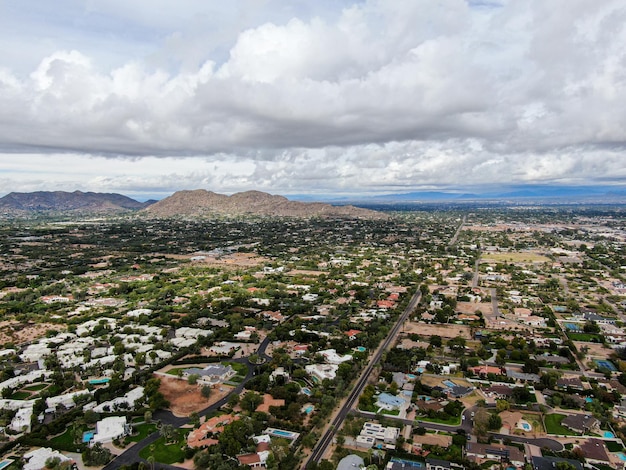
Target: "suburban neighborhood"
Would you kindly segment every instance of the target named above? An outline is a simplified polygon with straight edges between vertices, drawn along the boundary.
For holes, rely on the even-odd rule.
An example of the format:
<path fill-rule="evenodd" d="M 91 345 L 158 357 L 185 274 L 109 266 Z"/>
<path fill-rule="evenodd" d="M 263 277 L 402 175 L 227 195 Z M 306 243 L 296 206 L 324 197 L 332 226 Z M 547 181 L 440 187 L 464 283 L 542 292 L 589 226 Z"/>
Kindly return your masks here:
<path fill-rule="evenodd" d="M 0 223 L 0 345 L 0 442 L 2 454 L 0 469 L 114 468 L 263 469 L 541 469 L 626 469 L 626 226 L 620 212 L 614 209 L 494 208 L 477 210 L 457 209 L 396 212 L 384 219 L 334 218 L 225 218 L 221 220 L 104 218 L 97 220 L 43 218 Z"/>

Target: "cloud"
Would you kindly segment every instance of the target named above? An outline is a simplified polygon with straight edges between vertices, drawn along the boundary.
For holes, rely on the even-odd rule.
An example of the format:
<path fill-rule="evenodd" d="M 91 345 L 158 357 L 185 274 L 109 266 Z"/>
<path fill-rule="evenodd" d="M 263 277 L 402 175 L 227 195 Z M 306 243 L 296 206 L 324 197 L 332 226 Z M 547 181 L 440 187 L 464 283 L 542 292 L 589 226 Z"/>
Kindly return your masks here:
<path fill-rule="evenodd" d="M 309 2 L 239 2 L 233 6 L 161 2 L 156 9 L 153 2 L 91 1 L 78 10 L 73 2 L 61 2 L 58 11 L 47 10 L 53 26 L 45 26 L 43 12 L 11 11 L 0 27 L 17 18 L 25 25 L 22 32 L 10 28 L 10 34 L 34 36 L 39 46 L 27 46 L 24 61 L 5 53 L 0 71 L 0 150 L 25 162 L 37 153 L 58 161 L 62 154 L 142 159 L 127 168 L 135 172 L 141 162 L 174 161 L 177 156 L 196 160 L 186 172 L 174 175 L 161 166 L 163 174 L 123 181 L 119 174 L 88 180 L 102 187 L 174 188 L 176 180 L 237 191 L 246 188 L 324 191 L 370 191 L 438 185 L 565 181 L 609 180 L 618 183 L 625 177 L 620 158 L 626 142 L 626 53 L 626 9 L 619 0 L 596 3 L 580 0 L 511 2 L 419 1 L 320 2 L 314 9 Z M 14 45 L 9 34 L 0 33 L 0 45 Z M 207 164 L 218 165 L 217 175 L 203 168 Z M 39 55 L 26 74 L 23 67 Z"/>

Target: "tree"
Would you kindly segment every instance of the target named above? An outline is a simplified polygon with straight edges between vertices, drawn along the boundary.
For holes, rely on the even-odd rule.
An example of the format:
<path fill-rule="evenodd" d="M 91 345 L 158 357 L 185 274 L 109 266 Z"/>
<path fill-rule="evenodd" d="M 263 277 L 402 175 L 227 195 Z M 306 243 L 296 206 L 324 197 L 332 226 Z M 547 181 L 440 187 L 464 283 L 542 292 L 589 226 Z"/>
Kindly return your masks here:
<path fill-rule="evenodd" d="M 211 387 L 208 385 L 203 385 L 201 389 L 201 394 L 203 398 L 208 399 L 211 395 Z"/>
<path fill-rule="evenodd" d="M 254 412 L 259 405 L 263 402 L 263 397 L 257 393 L 252 391 L 248 391 L 241 399 L 240 404 L 243 409 L 249 411 L 250 413 Z"/>
<path fill-rule="evenodd" d="M 497 401 L 496 399 L 496 410 L 498 413 L 506 410 L 510 409 L 510 403 L 506 400 L 502 399 L 498 399 Z"/>
<path fill-rule="evenodd" d="M 474 420 L 474 432 L 478 438 L 482 438 L 486 437 L 489 426 L 489 421 L 490 413 L 484 408 L 480 407 L 475 413 Z"/>
<path fill-rule="evenodd" d="M 176 431 L 173 425 L 169 424 L 162 424 L 159 430 L 160 435 L 165 439 L 166 443 L 170 443 L 174 438 L 175 440 L 176 432 Z"/>
<path fill-rule="evenodd" d="M 107 464 L 111 459 L 112 455 L 108 449 L 103 447 L 100 443 L 96 443 L 93 447 L 89 447 L 82 453 L 82 457 L 83 461 L 86 466 L 103 466 Z"/>
<path fill-rule="evenodd" d="M 436 335 L 432 335 L 430 338 L 429 343 L 431 346 L 436 347 L 441 347 L 443 343 L 442 344 L 442 340 L 441 336 Z"/>
<path fill-rule="evenodd" d="M 502 420 L 500 416 L 496 414 L 492 414 L 489 416 L 488 423 L 488 429 L 492 431 L 498 431 L 502 426 Z"/>
<path fill-rule="evenodd" d="M 187 379 L 188 384 L 191 385 L 196 385 L 198 381 L 199 377 L 199 375 L 197 374 L 190 374 Z"/>

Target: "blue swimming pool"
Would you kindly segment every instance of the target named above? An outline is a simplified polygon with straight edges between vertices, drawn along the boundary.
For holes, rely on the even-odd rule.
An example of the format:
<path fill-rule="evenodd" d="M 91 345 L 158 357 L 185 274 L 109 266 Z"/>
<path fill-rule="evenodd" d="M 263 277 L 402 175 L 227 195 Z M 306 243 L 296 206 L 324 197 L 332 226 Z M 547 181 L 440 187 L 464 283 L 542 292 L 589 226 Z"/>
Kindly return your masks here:
<path fill-rule="evenodd" d="M 620 452 L 614 454 L 621 460 L 624 461 L 626 461 L 626 455 L 624 453 Z"/>
<path fill-rule="evenodd" d="M 366 348 L 362 346 L 359 346 L 355 348 L 356 351 L 361 352 L 365 352 L 367 349 Z"/>
<path fill-rule="evenodd" d="M 615 437 L 613 433 L 609 431 L 604 431 L 603 433 L 603 437 L 609 439 L 613 439 Z"/>
<path fill-rule="evenodd" d="M 525 431 L 530 431 L 532 429 L 530 424 L 525 422 L 522 422 L 521 424 L 521 428 Z"/>
<path fill-rule="evenodd" d="M 88 443 L 92 440 L 95 433 L 94 431 L 88 431 L 83 433 L 82 442 L 84 443 Z"/>
<path fill-rule="evenodd" d="M 593 398 L 589 397 L 586 397 L 585 400 L 586 403 L 591 403 L 593 402 Z"/>
<path fill-rule="evenodd" d="M 413 380 L 417 378 L 417 376 L 413 374 L 406 374 L 406 375 L 409 380 Z"/>
<path fill-rule="evenodd" d="M 564 325 L 566 328 L 566 329 L 574 331 L 578 331 L 580 330 L 580 326 L 578 324 L 572 323 L 564 323 Z"/>
<path fill-rule="evenodd" d="M 447 387 L 451 388 L 456 386 L 457 385 L 453 382 L 449 380 L 445 380 L 441 382 Z"/>
<path fill-rule="evenodd" d="M 309 405 L 305 407 L 304 410 L 306 414 L 310 414 L 314 409 L 314 407 L 313 405 Z"/>
<path fill-rule="evenodd" d="M 302 387 L 301 389 L 302 393 L 303 393 L 308 396 L 311 396 L 312 394 L 311 390 L 307 387 Z"/>
<path fill-rule="evenodd" d="M 617 371 L 617 369 L 613 363 L 607 360 L 600 360 L 596 359 L 595 361 L 599 368 L 603 368 L 608 370 L 612 372 Z"/>
<path fill-rule="evenodd" d="M 13 462 L 13 460 L 11 459 L 6 459 L 1 461 L 0 462 L 0 470 L 12 464 Z"/>
<path fill-rule="evenodd" d="M 421 462 L 418 462 L 399 458 L 393 457 L 390 461 L 395 462 L 403 464 L 407 467 L 414 468 L 421 468 L 425 465 Z"/>
<path fill-rule="evenodd" d="M 108 383 L 110 380 L 110 378 L 102 378 L 100 379 L 92 379 L 88 381 L 89 384 L 94 385 L 99 385 Z"/>

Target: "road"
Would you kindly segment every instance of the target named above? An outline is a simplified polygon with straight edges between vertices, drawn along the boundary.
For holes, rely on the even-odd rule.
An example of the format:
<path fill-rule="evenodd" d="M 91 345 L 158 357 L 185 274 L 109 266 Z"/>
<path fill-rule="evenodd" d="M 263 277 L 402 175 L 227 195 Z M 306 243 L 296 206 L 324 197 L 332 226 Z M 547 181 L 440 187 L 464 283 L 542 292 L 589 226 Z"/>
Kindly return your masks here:
<path fill-rule="evenodd" d="M 452 246 L 456 243 L 458 236 L 460 233 L 462 229 L 465 224 L 466 220 L 466 216 L 464 215 L 461 223 L 457 229 L 455 233 L 451 239 L 448 244 L 448 246 Z"/>
<path fill-rule="evenodd" d="M 159 432 L 155 432 L 126 450 L 106 465 L 102 470 L 114 470 L 124 465 L 129 465 L 135 462 L 147 462 L 139 456 L 141 450 L 155 442 L 160 437 Z M 240 394 L 247 382 L 253 378 L 254 374 L 254 368 L 245 357 L 234 361 L 248 364 L 248 371 L 244 379 L 227 395 L 215 403 L 199 412 L 199 416 L 205 416 L 226 404 L 229 398 L 232 393 Z M 189 423 L 189 418 L 174 416 L 170 411 L 164 410 L 158 410 L 153 415 L 153 420 L 159 421 L 164 424 L 169 424 L 177 428 Z M 260 344 L 257 350 L 257 354 L 261 357 L 267 359 L 265 351 L 270 342 L 269 338 L 265 338 Z M 173 469 L 178 467 L 156 463 L 154 468 L 163 469 Z"/>
<path fill-rule="evenodd" d="M 362 392 L 373 369 L 389 346 L 391 345 L 404 323 L 417 306 L 421 297 L 421 293 L 419 289 L 411 299 L 405 310 L 400 316 L 387 337 L 372 355 L 368 364 L 364 369 L 361 374 L 352 390 L 318 442 L 313 449 L 309 458 L 302 468 L 306 468 L 313 462 L 318 463 L 324 455 L 335 434 L 341 427 L 347 415 L 358 399 Z"/>

